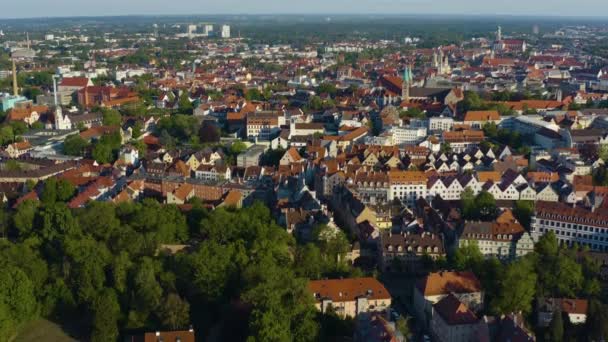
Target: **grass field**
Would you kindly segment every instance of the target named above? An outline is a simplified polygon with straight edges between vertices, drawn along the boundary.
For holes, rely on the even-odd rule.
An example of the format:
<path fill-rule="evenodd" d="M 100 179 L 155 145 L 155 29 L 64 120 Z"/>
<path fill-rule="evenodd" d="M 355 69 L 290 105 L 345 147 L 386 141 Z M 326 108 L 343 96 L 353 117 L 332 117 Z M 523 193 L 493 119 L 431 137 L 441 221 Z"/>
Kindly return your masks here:
<path fill-rule="evenodd" d="M 71 337 L 58 325 L 46 319 L 37 319 L 25 325 L 13 341 L 26 342 L 40 341 L 51 342 L 72 342 L 77 340 Z"/>

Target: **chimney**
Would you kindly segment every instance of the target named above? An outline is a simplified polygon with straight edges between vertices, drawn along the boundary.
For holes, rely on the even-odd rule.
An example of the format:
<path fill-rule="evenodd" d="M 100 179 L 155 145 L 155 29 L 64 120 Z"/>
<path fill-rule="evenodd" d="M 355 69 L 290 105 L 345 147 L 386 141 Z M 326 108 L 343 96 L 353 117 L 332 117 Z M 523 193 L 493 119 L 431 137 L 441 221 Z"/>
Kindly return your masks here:
<path fill-rule="evenodd" d="M 17 73 L 16 64 L 14 58 L 12 60 L 12 65 L 13 83 L 13 94 L 14 96 L 18 96 L 18 88 Z"/>

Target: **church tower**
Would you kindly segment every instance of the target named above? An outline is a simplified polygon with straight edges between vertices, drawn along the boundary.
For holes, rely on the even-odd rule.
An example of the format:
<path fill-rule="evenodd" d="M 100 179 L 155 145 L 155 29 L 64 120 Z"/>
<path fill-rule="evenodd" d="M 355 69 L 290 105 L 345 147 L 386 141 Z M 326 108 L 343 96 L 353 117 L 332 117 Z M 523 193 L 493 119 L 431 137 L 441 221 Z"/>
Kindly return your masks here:
<path fill-rule="evenodd" d="M 502 41 L 502 30 L 501 26 L 498 26 L 497 34 L 496 35 L 496 39 L 498 42 Z"/>
<path fill-rule="evenodd" d="M 404 71 L 402 87 L 402 101 L 409 101 L 410 97 L 410 89 L 413 79 L 412 71 L 410 65 L 407 65 Z"/>
<path fill-rule="evenodd" d="M 55 129 L 58 130 L 68 130 L 72 128 L 71 125 L 72 127 L 71 121 L 67 115 L 63 115 L 62 111 L 61 106 L 57 106 L 55 110 Z"/>

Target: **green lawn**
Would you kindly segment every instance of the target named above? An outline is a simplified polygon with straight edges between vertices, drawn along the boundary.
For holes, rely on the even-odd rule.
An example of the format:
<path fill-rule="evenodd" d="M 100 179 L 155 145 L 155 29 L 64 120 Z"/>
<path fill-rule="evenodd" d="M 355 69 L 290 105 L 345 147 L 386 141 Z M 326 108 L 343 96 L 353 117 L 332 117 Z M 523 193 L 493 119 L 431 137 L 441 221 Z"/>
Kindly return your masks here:
<path fill-rule="evenodd" d="M 45 319 L 37 319 L 25 325 L 13 341 L 26 342 L 34 341 L 57 342 L 67 342 L 78 341 L 71 337 L 58 325 Z"/>

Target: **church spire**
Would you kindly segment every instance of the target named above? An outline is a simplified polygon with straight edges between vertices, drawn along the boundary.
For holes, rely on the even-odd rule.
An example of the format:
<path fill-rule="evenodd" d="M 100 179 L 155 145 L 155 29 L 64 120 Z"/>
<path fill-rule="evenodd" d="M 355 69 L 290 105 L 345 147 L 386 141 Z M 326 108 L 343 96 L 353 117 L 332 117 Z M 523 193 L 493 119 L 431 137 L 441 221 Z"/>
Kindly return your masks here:
<path fill-rule="evenodd" d="M 413 78 L 411 67 L 410 65 L 406 65 L 404 72 L 403 78 L 402 89 L 402 100 L 405 101 L 409 101 L 410 97 L 410 89 Z"/>

